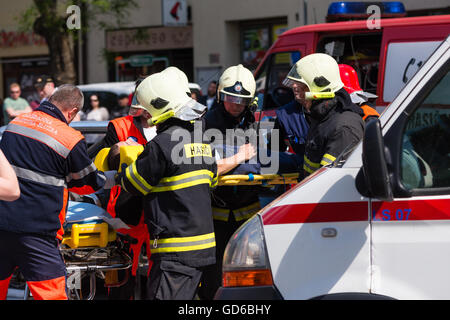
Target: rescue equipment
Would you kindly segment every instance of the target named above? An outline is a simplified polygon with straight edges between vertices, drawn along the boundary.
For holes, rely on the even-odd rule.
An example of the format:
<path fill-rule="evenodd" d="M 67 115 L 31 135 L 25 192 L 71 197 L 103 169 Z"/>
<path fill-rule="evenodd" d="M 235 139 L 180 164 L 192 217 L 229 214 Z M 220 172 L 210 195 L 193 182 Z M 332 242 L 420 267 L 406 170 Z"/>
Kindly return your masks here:
<path fill-rule="evenodd" d="M 105 211 L 101 208 L 93 204 L 73 201 L 69 201 L 67 217 L 64 226 L 65 231 L 60 249 L 61 254 L 63 255 L 67 271 L 67 286 L 68 298 L 72 300 L 78 300 L 83 299 L 90 300 L 94 299 L 96 292 L 96 276 L 105 280 L 105 286 L 110 287 L 122 286 L 127 281 L 129 270 L 132 265 L 132 260 L 122 248 L 122 243 L 120 235 L 115 230 L 123 227 L 128 228 L 120 219 L 114 219 Z M 127 270 L 126 278 L 120 282 L 111 280 L 114 274 L 117 270 Z M 82 295 L 87 291 L 83 289 L 81 279 L 86 277 L 90 277 L 89 292 L 86 298 Z"/>

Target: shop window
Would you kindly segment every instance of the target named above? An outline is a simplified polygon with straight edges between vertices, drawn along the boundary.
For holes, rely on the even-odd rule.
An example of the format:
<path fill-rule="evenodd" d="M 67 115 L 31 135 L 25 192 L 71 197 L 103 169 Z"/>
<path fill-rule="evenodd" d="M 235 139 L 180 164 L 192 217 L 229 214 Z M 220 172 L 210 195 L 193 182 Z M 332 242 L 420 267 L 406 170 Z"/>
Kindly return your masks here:
<path fill-rule="evenodd" d="M 270 47 L 287 28 L 286 18 L 279 20 L 273 20 L 262 23 L 243 22 L 241 26 L 241 60 L 243 65 L 252 71 L 256 70 L 256 69 L 261 62 L 267 51 Z"/>

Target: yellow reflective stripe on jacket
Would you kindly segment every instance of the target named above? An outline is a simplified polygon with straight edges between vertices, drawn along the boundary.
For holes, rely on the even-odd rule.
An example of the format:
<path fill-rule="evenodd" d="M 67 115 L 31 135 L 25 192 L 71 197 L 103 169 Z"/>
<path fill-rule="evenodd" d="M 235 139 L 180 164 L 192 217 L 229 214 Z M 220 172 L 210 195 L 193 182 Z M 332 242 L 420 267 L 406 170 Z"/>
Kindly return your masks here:
<path fill-rule="evenodd" d="M 261 209 L 260 203 L 258 202 L 256 202 L 248 206 L 237 209 L 234 209 L 233 211 L 235 218 L 236 221 L 239 221 L 250 218 L 252 216 Z"/>
<path fill-rule="evenodd" d="M 126 168 L 126 176 L 132 185 L 144 195 L 146 195 L 151 191 L 152 187 L 152 186 L 147 183 L 139 174 L 136 167 L 136 162 L 133 162 L 131 165 Z"/>
<path fill-rule="evenodd" d="M 236 209 L 226 209 L 222 208 L 212 207 L 213 219 L 227 222 L 229 218 L 230 211 L 232 211 L 234 215 L 236 221 L 240 221 L 249 218 L 259 211 L 261 208 L 259 201 L 254 203 L 248 206 Z"/>
<path fill-rule="evenodd" d="M 212 209 L 213 219 L 227 222 L 229 217 L 230 211 L 230 209 L 226 209 L 214 207 L 212 207 Z"/>
<path fill-rule="evenodd" d="M 211 185 L 212 188 L 215 188 L 218 184 L 218 176 L 214 176 L 216 177 L 213 177 Z"/>
<path fill-rule="evenodd" d="M 304 158 L 304 162 L 303 169 L 309 173 L 313 173 L 315 171 L 320 167 L 320 163 L 315 163 L 309 160 L 305 154 Z"/>
<path fill-rule="evenodd" d="M 153 187 L 151 191 L 154 192 L 160 192 L 171 191 L 186 188 L 197 185 L 202 184 L 207 184 L 211 187 L 214 174 L 210 170 L 202 169 L 203 170 L 198 170 L 171 177 L 168 177 L 161 179 L 157 186 Z"/>
<path fill-rule="evenodd" d="M 162 239 L 157 239 L 151 249 L 151 254 L 157 253 L 161 253 L 180 252 L 200 250 L 215 247 L 215 236 L 214 232 L 211 233 L 197 236 L 185 237 L 168 238 Z"/>
<path fill-rule="evenodd" d="M 320 161 L 320 165 L 324 166 L 327 165 L 332 164 L 336 159 L 335 157 L 329 154 L 324 154 L 324 155 L 321 162 Z"/>

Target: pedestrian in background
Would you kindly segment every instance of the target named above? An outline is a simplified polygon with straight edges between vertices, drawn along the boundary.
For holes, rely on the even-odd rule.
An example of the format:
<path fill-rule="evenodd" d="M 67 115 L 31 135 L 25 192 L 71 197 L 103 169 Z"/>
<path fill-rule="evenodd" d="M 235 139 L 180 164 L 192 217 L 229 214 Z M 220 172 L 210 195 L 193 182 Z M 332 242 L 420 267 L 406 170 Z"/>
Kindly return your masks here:
<path fill-rule="evenodd" d="M 99 172 L 88 156 L 86 143 L 81 133 L 68 125 L 83 106 L 84 98 L 82 92 L 74 85 L 63 85 L 48 100 L 43 102 L 37 110 L 17 117 L 10 123 L 3 134 L 0 144 L 1 148 L 17 175 L 21 192 L 20 199 L 10 202 L 0 201 L 0 299 L 5 299 L 13 271 L 17 268 L 27 282 L 34 299 L 59 300 L 67 299 L 66 290 L 66 267 L 59 250 L 64 231 L 62 225 L 65 220 L 69 191 L 79 194 L 90 194 L 103 187 L 106 180 L 105 176 Z"/>
<path fill-rule="evenodd" d="M 12 83 L 9 88 L 11 88 L 9 92 L 10 96 L 4 100 L 3 106 L 4 114 L 5 125 L 9 123 L 13 119 L 21 114 L 31 112 L 32 110 L 28 103 L 26 99 L 20 97 L 21 93 L 21 89 L 19 83 Z"/>
<path fill-rule="evenodd" d="M 90 102 L 91 110 L 87 113 L 86 120 L 104 121 L 109 120 L 109 114 L 108 109 L 100 105 L 100 101 L 98 95 L 94 94 L 90 96 Z"/>
<path fill-rule="evenodd" d="M 207 94 L 198 98 L 198 102 L 208 107 L 208 111 L 214 108 L 218 105 L 217 98 L 217 81 L 214 80 L 209 83 L 208 87 Z"/>
<path fill-rule="evenodd" d="M 112 109 L 111 114 L 111 119 L 114 119 L 127 116 L 129 113 L 129 103 L 128 105 L 129 100 L 129 96 L 126 94 L 122 94 L 118 96 L 117 101 L 117 105 Z"/>
<path fill-rule="evenodd" d="M 46 75 L 43 75 L 38 77 L 35 81 L 35 85 L 34 85 L 39 95 L 40 100 L 39 104 L 49 99 L 50 97 L 56 90 L 54 81 L 51 77 Z"/>

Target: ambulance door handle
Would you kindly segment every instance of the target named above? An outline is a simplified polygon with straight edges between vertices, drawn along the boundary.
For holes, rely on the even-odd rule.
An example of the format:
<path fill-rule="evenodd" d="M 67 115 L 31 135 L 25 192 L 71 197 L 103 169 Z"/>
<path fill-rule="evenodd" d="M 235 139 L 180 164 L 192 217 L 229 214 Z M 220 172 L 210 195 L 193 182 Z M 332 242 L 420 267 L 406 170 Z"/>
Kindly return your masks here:
<path fill-rule="evenodd" d="M 321 232 L 322 237 L 327 238 L 332 238 L 337 236 L 337 230 L 334 228 L 323 228 Z"/>

